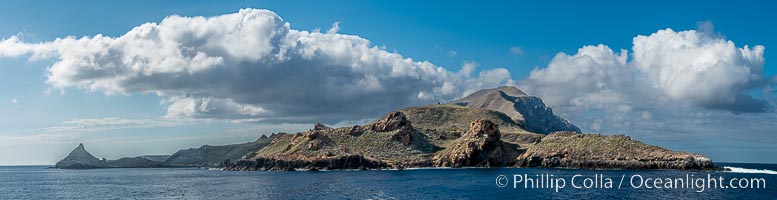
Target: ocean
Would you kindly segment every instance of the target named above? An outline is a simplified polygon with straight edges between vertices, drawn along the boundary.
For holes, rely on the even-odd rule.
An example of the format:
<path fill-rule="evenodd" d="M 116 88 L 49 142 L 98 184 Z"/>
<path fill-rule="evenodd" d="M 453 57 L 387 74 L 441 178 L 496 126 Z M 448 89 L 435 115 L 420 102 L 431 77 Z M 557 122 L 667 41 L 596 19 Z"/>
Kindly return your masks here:
<path fill-rule="evenodd" d="M 777 164 L 718 163 L 719 166 L 727 166 L 733 171 L 727 172 L 665 170 L 586 170 L 564 169 L 508 168 L 484 169 L 473 168 L 463 169 L 421 169 L 353 171 L 303 171 L 289 172 L 267 171 L 224 171 L 189 168 L 109 169 L 77 170 L 50 169 L 46 166 L 0 166 L 0 199 L 777 199 Z"/>

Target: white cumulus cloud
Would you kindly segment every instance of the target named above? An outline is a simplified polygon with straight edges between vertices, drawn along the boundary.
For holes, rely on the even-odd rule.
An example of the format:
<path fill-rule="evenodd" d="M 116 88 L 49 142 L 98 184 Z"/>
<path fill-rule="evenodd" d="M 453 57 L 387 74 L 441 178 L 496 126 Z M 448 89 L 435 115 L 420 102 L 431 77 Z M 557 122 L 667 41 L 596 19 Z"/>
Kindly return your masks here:
<path fill-rule="evenodd" d="M 119 36 L 96 35 L 78 38 L 71 36 L 40 43 L 26 43 L 17 35 L 0 41 L 0 56 L 9 57 L 28 56 L 32 59 L 51 59 L 55 62 L 48 68 L 46 83 L 57 89 L 77 88 L 109 94 L 153 93 L 163 97 L 168 112 L 166 116 L 176 118 L 225 119 L 240 121 L 258 121 L 301 122 L 320 121 L 330 123 L 374 117 L 384 112 L 406 106 L 445 101 L 458 97 L 473 89 L 471 85 L 479 87 L 494 87 L 511 81 L 507 69 L 482 70 L 477 77 L 468 73 L 452 72 L 426 61 L 420 61 L 387 51 L 358 36 L 338 34 L 339 26 L 337 22 L 325 33 L 297 30 L 272 11 L 255 9 L 242 9 L 236 13 L 210 17 L 169 16 L 158 23 L 151 22 L 140 25 Z"/>
<path fill-rule="evenodd" d="M 522 81 L 522 88 L 530 94 L 542 97 L 546 103 L 551 105 L 570 106 L 581 108 L 589 107 L 598 108 L 624 102 L 628 91 L 634 89 L 632 83 L 635 79 L 633 72 L 627 65 L 628 53 L 622 49 L 618 54 L 605 45 L 596 46 L 585 46 L 579 49 L 577 53 L 573 55 L 562 53 L 557 54 L 546 68 L 536 69 L 531 72 L 528 78 Z"/>
<path fill-rule="evenodd" d="M 701 126 L 684 126 L 683 124 L 705 124 L 707 128 L 730 129 L 727 117 L 735 116 L 752 118 L 756 115 L 774 117 L 774 108 L 770 98 L 777 78 L 764 74 L 764 45 L 736 46 L 733 41 L 727 40 L 713 30 L 710 21 L 699 26 L 703 31 L 690 30 L 678 32 L 671 29 L 660 30 L 650 35 L 634 36 L 632 49 L 615 51 L 605 45 L 584 46 L 574 54 L 558 53 L 546 67 L 534 69 L 528 77 L 517 84 L 529 94 L 538 96 L 574 123 L 581 125 L 583 129 L 606 132 L 627 132 L 676 133 L 680 132 L 693 133 Z M 753 129 L 770 129 L 767 125 L 753 127 Z"/>
<path fill-rule="evenodd" d="M 638 36 L 633 39 L 634 65 L 640 70 L 647 73 L 655 85 L 673 99 L 690 101 L 701 106 L 733 110 L 743 112 L 759 112 L 765 109 L 765 104 L 754 99 L 748 92 L 756 87 L 762 87 L 766 81 L 763 70 L 765 46 L 757 45 L 751 48 L 747 45 L 738 49 L 732 41 L 719 38 L 692 30 L 678 32 L 668 29 L 659 31 L 648 36 Z"/>
<path fill-rule="evenodd" d="M 771 111 L 768 103 L 763 99 L 754 98 L 752 93 L 775 83 L 764 75 L 764 45 L 738 47 L 731 41 L 693 30 L 677 32 L 667 28 L 647 36 L 638 36 L 633 39 L 632 59 L 630 61 L 627 49 L 617 53 L 605 45 L 584 46 L 574 55 L 560 53 L 554 57 L 547 67 L 535 69 L 521 84 L 528 92 L 545 98 L 551 105 L 601 108 L 608 107 L 615 108 L 620 105 L 678 103 L 736 112 L 760 112 Z"/>

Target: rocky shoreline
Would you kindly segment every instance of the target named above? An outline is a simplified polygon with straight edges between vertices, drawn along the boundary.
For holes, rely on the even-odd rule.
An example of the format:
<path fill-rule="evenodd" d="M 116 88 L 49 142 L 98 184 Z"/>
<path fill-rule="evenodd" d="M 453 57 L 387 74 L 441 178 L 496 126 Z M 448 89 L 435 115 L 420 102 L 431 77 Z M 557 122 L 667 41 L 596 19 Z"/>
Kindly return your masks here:
<path fill-rule="evenodd" d="M 630 137 L 621 135 L 609 136 L 590 134 L 580 134 L 565 132 L 548 135 L 537 145 L 530 147 L 527 152 L 518 157 L 517 167 L 571 168 L 592 169 L 661 169 L 700 170 L 717 169 L 711 159 L 698 154 L 670 151 L 659 147 L 647 145 L 638 141 L 633 141 Z M 623 148 L 612 149 L 603 144 L 590 144 L 593 143 L 606 143 L 615 144 Z M 584 151 L 576 150 L 581 147 L 597 145 L 601 148 L 590 148 Z"/>
<path fill-rule="evenodd" d="M 371 169 L 381 169 L 390 168 L 387 163 L 377 160 L 365 158 L 360 155 L 347 155 L 343 156 L 339 156 L 309 160 L 283 160 L 271 158 L 259 158 L 251 160 L 240 160 L 235 163 L 229 165 L 224 169 L 239 171 L 295 171 L 299 169 L 304 169 L 308 171 L 327 170 L 358 169 L 362 170 Z"/>

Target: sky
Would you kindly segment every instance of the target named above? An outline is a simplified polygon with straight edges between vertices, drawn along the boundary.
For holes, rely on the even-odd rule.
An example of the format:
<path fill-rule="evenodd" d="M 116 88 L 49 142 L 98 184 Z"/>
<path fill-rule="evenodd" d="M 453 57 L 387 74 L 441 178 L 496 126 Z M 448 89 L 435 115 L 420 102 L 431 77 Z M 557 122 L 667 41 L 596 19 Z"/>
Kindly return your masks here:
<path fill-rule="evenodd" d="M 251 141 L 264 134 L 309 130 L 316 121 L 335 126 L 366 123 L 389 111 L 408 106 L 447 102 L 481 89 L 510 84 L 541 98 L 556 112 L 589 133 L 630 135 L 634 139 L 675 150 L 697 152 L 721 162 L 777 163 L 777 116 L 774 105 L 777 68 L 767 53 L 776 42 L 775 6 L 772 2 L 750 1 L 723 2 L 689 1 L 612 2 L 536 1 L 489 2 L 467 1 L 231 1 L 227 2 L 195 1 L 7 1 L 0 8 L 0 165 L 47 165 L 55 163 L 81 142 L 96 156 L 110 159 L 147 154 L 171 154 L 180 149 Z"/>

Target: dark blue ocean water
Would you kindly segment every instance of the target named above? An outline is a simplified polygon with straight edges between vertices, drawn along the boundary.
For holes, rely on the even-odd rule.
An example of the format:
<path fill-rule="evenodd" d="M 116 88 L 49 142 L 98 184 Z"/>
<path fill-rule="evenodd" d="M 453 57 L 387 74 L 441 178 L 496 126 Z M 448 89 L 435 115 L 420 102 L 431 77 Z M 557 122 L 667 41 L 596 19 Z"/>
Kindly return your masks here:
<path fill-rule="evenodd" d="M 713 172 L 701 171 L 651 170 L 646 171 L 624 170 L 527 169 L 521 168 L 481 169 L 428 169 L 406 170 L 292 172 L 251 172 L 213 171 L 190 168 L 166 169 L 115 169 L 71 170 L 49 169 L 45 166 L 0 167 L 0 199 L 517 199 L 710 199 L 777 199 L 777 164 L 744 164 L 722 163 L 719 165 L 743 168 L 734 171 L 758 173 Z M 629 182 L 634 175 L 641 175 L 644 181 L 648 178 L 676 179 L 690 176 L 697 178 L 703 177 L 706 183 L 708 174 L 712 177 L 724 177 L 727 186 L 731 178 L 745 179 L 747 183 L 752 178 L 765 180 L 766 188 L 735 189 L 731 188 L 705 188 L 703 192 L 697 192 L 700 188 L 651 188 L 633 188 Z M 525 188 L 522 183 L 513 188 L 514 174 L 535 178 L 539 175 L 553 175 L 554 180 L 565 179 L 567 185 L 557 192 L 552 188 Z M 592 178 L 592 186 L 601 188 L 572 188 L 571 178 L 578 174 L 583 176 L 576 178 L 576 185 L 584 186 L 586 178 Z M 612 188 L 606 188 L 597 175 L 612 179 Z M 499 187 L 496 180 L 499 175 L 504 175 L 509 180 L 500 180 L 507 186 Z M 624 183 L 618 188 L 621 177 L 625 177 Z M 767 169 L 767 171 L 753 171 L 747 169 Z"/>

